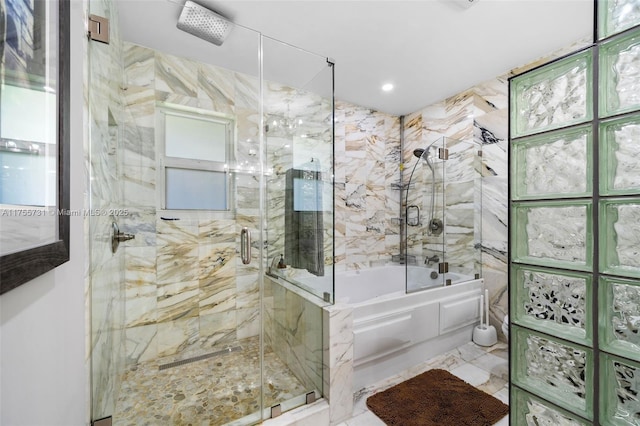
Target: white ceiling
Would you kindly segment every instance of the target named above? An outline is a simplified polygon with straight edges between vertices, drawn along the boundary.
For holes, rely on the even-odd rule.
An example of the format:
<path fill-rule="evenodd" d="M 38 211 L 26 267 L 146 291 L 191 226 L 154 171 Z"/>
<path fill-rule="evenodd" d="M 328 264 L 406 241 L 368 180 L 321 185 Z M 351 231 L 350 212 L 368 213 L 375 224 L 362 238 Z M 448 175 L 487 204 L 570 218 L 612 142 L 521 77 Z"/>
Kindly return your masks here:
<path fill-rule="evenodd" d="M 319 71 L 321 80 L 326 81 L 323 56 L 335 60 L 335 98 L 400 116 L 415 111 L 568 45 L 591 34 L 593 22 L 593 0 L 478 0 L 468 9 L 459 5 L 466 0 L 415 0 L 411 1 L 331 0 L 274 1 L 268 0 L 194 0 L 202 5 L 218 12 L 236 23 L 319 55 L 315 56 L 291 48 L 286 55 L 267 54 L 275 49 L 272 42 L 265 42 L 265 72 L 288 72 L 278 80 L 288 84 L 302 84 L 294 76 L 306 82 Z M 177 29 L 176 24 L 184 0 L 118 0 L 123 39 L 170 53 L 190 57 L 245 72 L 257 71 L 257 36 L 249 30 L 236 27 L 223 45 L 218 47 Z M 392 92 L 383 93 L 380 86 L 388 81 L 396 86 Z"/>

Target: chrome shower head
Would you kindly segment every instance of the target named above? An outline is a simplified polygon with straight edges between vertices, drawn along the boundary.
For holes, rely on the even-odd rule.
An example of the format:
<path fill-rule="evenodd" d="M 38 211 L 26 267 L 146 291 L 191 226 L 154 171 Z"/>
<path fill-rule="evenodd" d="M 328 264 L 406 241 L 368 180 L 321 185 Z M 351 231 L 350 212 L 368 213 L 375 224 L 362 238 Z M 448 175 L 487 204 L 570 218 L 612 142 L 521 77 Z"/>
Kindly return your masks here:
<path fill-rule="evenodd" d="M 190 0 L 187 0 L 178 19 L 177 28 L 189 33 L 220 47 L 231 31 L 233 24 L 222 16 Z"/>
<path fill-rule="evenodd" d="M 418 157 L 416 158 L 421 158 L 424 153 L 425 149 L 419 148 L 413 151 L 414 156 Z"/>

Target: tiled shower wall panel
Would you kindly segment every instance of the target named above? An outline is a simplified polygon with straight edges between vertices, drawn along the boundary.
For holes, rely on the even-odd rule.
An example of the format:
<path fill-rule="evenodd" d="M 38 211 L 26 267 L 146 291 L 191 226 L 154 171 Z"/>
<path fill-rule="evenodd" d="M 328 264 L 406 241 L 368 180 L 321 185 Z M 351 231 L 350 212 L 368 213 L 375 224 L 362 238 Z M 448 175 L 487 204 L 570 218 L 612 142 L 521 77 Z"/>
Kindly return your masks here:
<path fill-rule="evenodd" d="M 399 182 L 400 140 L 399 117 L 394 116 L 344 102 L 338 100 L 336 104 L 335 119 L 335 238 L 336 273 L 382 265 L 391 259 L 391 255 L 399 253 L 399 226 L 397 220 L 400 215 L 400 192 L 391 185 Z"/>
<path fill-rule="evenodd" d="M 161 53 L 135 44 L 124 43 L 126 81 L 122 91 L 126 100 L 129 119 L 125 134 L 124 196 L 130 213 L 123 227 L 124 231 L 136 234 L 136 239 L 127 243 L 126 287 L 127 293 L 126 328 L 128 362 L 133 363 L 166 356 L 176 356 L 188 348 L 194 351 L 207 350 L 218 345 L 229 345 L 237 340 L 257 335 L 259 330 L 258 250 L 253 250 L 253 265 L 243 266 L 236 253 L 239 231 L 245 225 L 256 234 L 259 224 L 259 188 L 249 170 L 259 166 L 257 158 L 248 153 L 259 143 L 259 95 L 257 78 Z M 193 107 L 215 112 L 236 115 L 237 141 L 248 146 L 237 146 L 236 158 L 248 171 L 233 174 L 237 191 L 233 218 L 194 213 L 180 215 L 180 221 L 165 221 L 160 218 L 164 215 L 158 208 L 159 190 L 156 180 L 156 163 L 159 153 L 156 144 L 156 127 L 157 102 Z"/>

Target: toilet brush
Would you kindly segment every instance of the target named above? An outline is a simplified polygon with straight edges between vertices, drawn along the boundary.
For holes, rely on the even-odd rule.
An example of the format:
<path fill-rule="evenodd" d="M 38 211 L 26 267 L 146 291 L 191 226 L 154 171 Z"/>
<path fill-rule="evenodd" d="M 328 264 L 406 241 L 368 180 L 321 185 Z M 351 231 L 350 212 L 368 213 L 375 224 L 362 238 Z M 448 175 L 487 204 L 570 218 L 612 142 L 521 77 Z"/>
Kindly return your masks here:
<path fill-rule="evenodd" d="M 494 326 L 489 325 L 489 298 L 488 289 L 485 289 L 484 295 L 480 294 L 480 324 L 474 328 L 473 335 L 473 341 L 480 346 L 491 346 L 497 343 L 497 334 Z M 484 324 L 483 321 L 487 321 Z"/>

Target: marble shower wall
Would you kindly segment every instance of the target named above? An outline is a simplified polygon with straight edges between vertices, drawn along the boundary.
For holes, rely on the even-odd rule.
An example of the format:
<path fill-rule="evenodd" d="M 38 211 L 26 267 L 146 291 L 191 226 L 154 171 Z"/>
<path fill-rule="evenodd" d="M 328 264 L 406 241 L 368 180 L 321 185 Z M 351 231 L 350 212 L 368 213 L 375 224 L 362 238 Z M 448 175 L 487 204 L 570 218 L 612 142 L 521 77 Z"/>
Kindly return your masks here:
<path fill-rule="evenodd" d="M 118 153 L 123 147 L 122 130 L 126 121 L 120 89 L 123 79 L 121 59 L 122 55 L 117 12 L 107 1 L 90 1 L 90 13 L 108 17 L 113 24 L 110 45 L 92 42 L 88 46 L 88 80 L 90 87 L 85 91 L 89 118 L 91 144 L 85 144 L 85 166 L 87 170 L 87 186 L 90 190 L 89 198 L 85 202 L 85 207 L 100 214 L 85 217 L 86 245 L 91 248 L 85 278 L 87 285 L 88 313 L 91 323 L 90 349 L 93 393 L 92 400 L 92 413 L 96 419 L 113 412 L 125 363 L 124 334 L 124 251 L 120 250 L 114 255 L 111 251 L 111 227 L 114 220 L 122 224 L 122 218 L 108 214 L 122 208 L 123 193 L 120 178 L 122 166 Z"/>
<path fill-rule="evenodd" d="M 273 350 L 304 386 L 306 393 L 316 389 L 321 395 L 323 392 L 323 310 L 319 305 L 311 302 L 305 292 L 292 285 L 284 283 L 276 283 L 268 277 L 264 279 L 264 332 L 265 346 Z"/>
<path fill-rule="evenodd" d="M 260 331 L 258 274 L 259 251 L 255 241 L 251 265 L 243 265 L 236 252 L 241 228 L 247 226 L 255 236 L 259 227 L 259 183 L 252 172 L 259 169 L 259 157 L 254 155 L 259 143 L 259 80 L 255 77 L 165 54 L 137 45 L 124 42 L 124 62 L 126 82 L 122 90 L 130 120 L 125 132 L 124 197 L 130 213 L 123 225 L 124 231 L 136 234 L 136 239 L 126 243 L 126 333 L 127 363 L 133 363 L 164 357 L 179 358 L 220 346 L 232 345 L 239 340 L 258 335 Z M 235 170 L 230 174 L 234 205 L 231 214 L 202 212 L 164 212 L 156 207 L 161 191 L 156 182 L 156 159 L 159 154 L 156 144 L 156 116 L 159 102 L 233 115 L 236 120 Z M 170 222 L 160 218 L 167 215 L 181 219 Z"/>
<path fill-rule="evenodd" d="M 400 191 L 396 188 L 400 178 L 400 121 L 399 117 L 338 101 L 335 107 L 335 268 L 336 273 L 386 264 L 393 254 L 398 254 L 400 250 L 399 222 L 400 210 Z"/>

